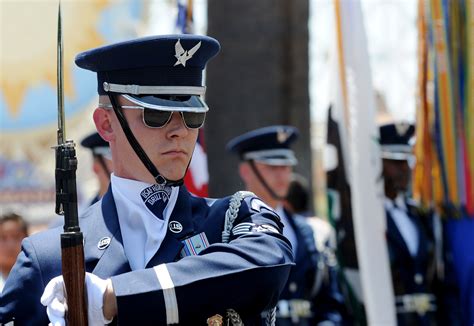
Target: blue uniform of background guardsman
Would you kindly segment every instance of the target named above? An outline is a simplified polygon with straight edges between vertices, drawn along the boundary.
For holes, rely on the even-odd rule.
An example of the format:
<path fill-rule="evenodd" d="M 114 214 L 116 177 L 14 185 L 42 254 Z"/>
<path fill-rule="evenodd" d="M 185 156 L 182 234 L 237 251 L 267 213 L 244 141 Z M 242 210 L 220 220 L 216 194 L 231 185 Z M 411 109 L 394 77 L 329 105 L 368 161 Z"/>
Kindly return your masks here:
<path fill-rule="evenodd" d="M 305 217 L 291 213 L 283 207 L 283 201 L 287 195 L 291 178 L 292 167 L 298 162 L 290 146 L 297 138 L 298 133 L 296 128 L 289 126 L 270 126 L 251 131 L 232 139 L 227 145 L 228 150 L 237 154 L 242 161 L 239 166 L 239 172 L 248 190 L 252 191 L 277 212 L 281 218 L 284 225 L 283 234 L 289 239 L 292 244 L 295 261 L 288 280 L 278 302 L 276 316 L 276 325 L 315 325 L 325 322 L 329 325 L 343 325 L 343 315 L 345 311 L 344 301 L 337 282 L 336 262 L 332 248 L 324 240 L 322 246 L 317 246 L 315 239 L 319 236 L 308 223 Z"/>
<path fill-rule="evenodd" d="M 202 325 L 207 323 L 259 325 L 262 312 L 275 306 L 288 277 L 293 261 L 290 243 L 281 233 L 282 225 L 279 218 L 272 210 L 260 205 L 261 200 L 247 193 L 220 199 L 197 198 L 189 194 L 182 182 L 197 136 L 197 128 L 201 127 L 208 107 L 201 98 L 205 91 L 202 81 L 202 72 L 206 64 L 219 51 L 219 43 L 213 38 L 194 35 L 173 35 L 142 38 L 98 48 L 79 54 L 76 59 L 77 66 L 97 72 L 100 103 L 93 115 L 98 132 L 110 143 L 114 166 L 110 188 L 103 198 L 84 213 L 80 220 L 85 239 L 86 284 L 88 299 L 89 324 L 118 323 L 122 325 L 163 325 L 167 324 Z M 49 319 L 63 321 L 64 305 L 61 271 L 59 240 L 60 227 L 30 236 L 23 243 L 22 250 L 0 297 L 0 325 L 15 320 L 15 325 L 46 325 Z M 190 135 L 194 136 L 192 146 L 186 148 Z M 106 315 L 106 307 L 112 307 L 112 314 Z M 177 166 L 183 169 L 176 178 Z M 158 151 L 163 144 L 171 147 Z"/>
<path fill-rule="evenodd" d="M 413 159 L 412 150 L 412 143 L 415 130 L 414 126 L 406 123 L 380 125 L 380 142 L 383 161 L 383 172 L 385 192 L 385 208 L 387 223 L 387 240 L 395 299 L 398 325 L 460 325 L 460 316 L 457 290 L 447 248 L 443 246 L 440 236 L 436 237 L 435 226 L 436 221 L 432 212 L 422 210 L 415 201 L 409 198 L 408 191 L 411 171 L 409 161 Z"/>

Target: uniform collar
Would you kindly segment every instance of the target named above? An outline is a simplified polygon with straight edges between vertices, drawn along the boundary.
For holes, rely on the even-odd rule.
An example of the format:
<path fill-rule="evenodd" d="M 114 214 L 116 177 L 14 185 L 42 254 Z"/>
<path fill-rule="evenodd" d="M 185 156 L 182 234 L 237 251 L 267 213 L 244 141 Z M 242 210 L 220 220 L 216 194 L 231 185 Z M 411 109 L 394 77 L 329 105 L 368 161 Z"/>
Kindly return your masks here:
<path fill-rule="evenodd" d="M 124 246 L 124 250 L 132 269 L 135 270 L 144 268 L 149 260 L 155 255 L 162 243 L 166 235 L 168 228 L 168 222 L 176 203 L 179 191 L 178 187 L 162 187 L 158 185 L 119 177 L 112 174 L 111 180 L 112 190 L 116 208 Z"/>
<path fill-rule="evenodd" d="M 415 256 L 411 256 L 410 252 L 406 243 L 403 237 L 394 220 L 390 210 L 386 210 L 387 222 L 387 233 L 386 231 L 387 238 L 391 239 L 392 243 L 400 248 L 404 251 L 406 255 L 415 259 L 420 259 L 426 255 L 426 247 L 427 239 L 425 234 L 422 230 L 421 226 L 416 218 L 415 219 L 409 214 L 407 214 L 416 226 L 418 237 L 418 248 Z"/>
<path fill-rule="evenodd" d="M 97 213 L 91 216 L 93 224 L 88 234 L 86 234 L 85 251 L 99 260 L 93 271 L 94 274 L 104 278 L 131 270 L 123 248 L 123 242 L 118 221 L 118 217 L 111 187 L 109 185 L 109 189 L 100 202 L 90 209 L 98 209 Z M 106 242 L 110 243 L 104 248 Z"/>
<path fill-rule="evenodd" d="M 408 211 L 404 195 L 403 194 L 399 194 L 393 200 L 387 197 L 385 197 L 384 201 L 384 205 L 387 210 L 390 210 L 396 207 L 397 208 L 402 210 L 406 212 Z"/>
<path fill-rule="evenodd" d="M 112 195 L 111 185 L 101 202 L 90 208 L 98 210 L 97 214 L 91 217 L 92 228 L 90 229 L 94 231 L 86 235 L 85 250 L 92 260 L 97 258 L 98 262 L 92 272 L 101 277 L 106 278 L 110 276 L 130 271 L 131 270 L 123 248 L 123 244 L 113 193 Z M 194 234 L 194 225 L 192 217 L 192 197 L 183 185 L 181 186 L 175 208 L 170 217 L 170 221 L 176 221 L 182 225 L 182 231 L 178 233 L 173 233 L 169 228 L 160 248 L 148 264 L 147 267 L 154 266 L 176 260 L 183 246 L 181 240 Z M 107 248 L 102 250 L 97 247 L 100 240 L 107 237 L 110 238 L 110 243 Z M 101 214 L 104 218 L 99 218 Z"/>

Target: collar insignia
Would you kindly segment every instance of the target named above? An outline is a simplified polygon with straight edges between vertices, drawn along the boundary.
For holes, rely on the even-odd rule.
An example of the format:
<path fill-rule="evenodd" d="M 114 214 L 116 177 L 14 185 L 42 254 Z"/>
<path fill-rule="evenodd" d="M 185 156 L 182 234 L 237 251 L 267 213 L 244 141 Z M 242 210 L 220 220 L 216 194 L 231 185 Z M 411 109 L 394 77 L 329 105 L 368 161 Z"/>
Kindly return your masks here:
<path fill-rule="evenodd" d="M 111 239 L 110 237 L 104 237 L 100 239 L 97 245 L 99 250 L 103 250 L 107 248 L 110 245 Z"/>
<path fill-rule="evenodd" d="M 186 61 L 192 58 L 192 57 L 197 51 L 200 47 L 201 45 L 201 41 L 194 46 L 194 47 L 189 50 L 184 50 L 184 49 L 180 43 L 180 42 L 179 38 L 175 45 L 175 56 L 177 59 L 176 63 L 173 65 L 176 66 L 180 64 L 184 67 L 186 66 Z"/>
<path fill-rule="evenodd" d="M 183 229 L 183 227 L 181 223 L 177 221 L 170 221 L 169 224 L 169 230 L 174 233 L 180 233 Z"/>

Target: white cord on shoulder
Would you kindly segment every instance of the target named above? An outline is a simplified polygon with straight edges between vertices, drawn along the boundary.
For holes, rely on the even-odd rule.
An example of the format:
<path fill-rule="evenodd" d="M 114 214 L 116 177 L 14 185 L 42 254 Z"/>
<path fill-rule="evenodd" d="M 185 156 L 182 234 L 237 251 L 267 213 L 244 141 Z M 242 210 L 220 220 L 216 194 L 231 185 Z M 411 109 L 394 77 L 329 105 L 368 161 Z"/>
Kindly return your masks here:
<path fill-rule="evenodd" d="M 226 212 L 225 215 L 224 229 L 222 233 L 222 243 L 228 243 L 230 239 L 230 234 L 234 223 L 238 215 L 242 200 L 246 197 L 251 196 L 255 196 L 255 194 L 251 192 L 247 191 L 237 191 L 231 198 L 229 203 L 229 207 Z"/>
<path fill-rule="evenodd" d="M 224 229 L 222 233 L 222 243 L 228 243 L 230 239 L 230 234 L 234 223 L 237 217 L 242 201 L 246 197 L 251 196 L 255 196 L 255 194 L 251 192 L 247 191 L 238 191 L 231 197 L 228 208 L 225 215 Z M 267 326 L 274 326 L 276 321 L 276 307 L 268 310 L 266 318 L 265 318 Z M 238 314 L 232 309 L 228 309 L 228 314 L 233 317 L 231 320 L 234 323 L 231 325 L 243 325 L 235 319 Z"/>

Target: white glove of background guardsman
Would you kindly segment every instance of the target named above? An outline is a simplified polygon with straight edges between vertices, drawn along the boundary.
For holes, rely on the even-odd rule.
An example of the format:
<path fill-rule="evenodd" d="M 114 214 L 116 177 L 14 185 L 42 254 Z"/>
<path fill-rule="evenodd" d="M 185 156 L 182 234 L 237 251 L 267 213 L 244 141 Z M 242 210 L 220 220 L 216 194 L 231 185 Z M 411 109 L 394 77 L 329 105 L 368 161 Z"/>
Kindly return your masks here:
<path fill-rule="evenodd" d="M 103 299 L 107 284 L 107 280 L 104 280 L 95 275 L 90 273 L 86 273 L 85 282 L 86 286 L 87 300 L 88 322 L 90 326 L 103 325 L 110 323 L 112 320 L 106 320 L 103 314 Z M 47 314 L 52 326 L 65 326 L 65 318 L 64 320 L 66 306 L 65 301 L 64 281 L 62 276 L 59 276 L 52 279 L 46 286 L 41 299 L 42 304 L 47 307 Z"/>

